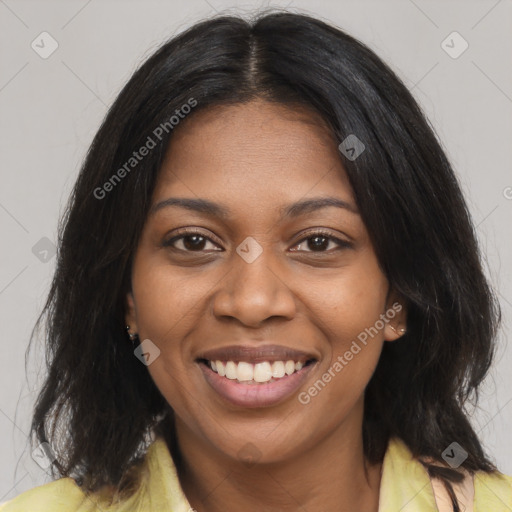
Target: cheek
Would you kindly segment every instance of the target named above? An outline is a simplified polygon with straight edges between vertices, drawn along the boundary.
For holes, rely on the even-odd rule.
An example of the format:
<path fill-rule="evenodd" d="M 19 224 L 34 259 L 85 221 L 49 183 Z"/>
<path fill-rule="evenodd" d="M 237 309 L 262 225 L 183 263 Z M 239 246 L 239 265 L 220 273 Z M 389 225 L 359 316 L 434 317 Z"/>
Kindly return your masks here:
<path fill-rule="evenodd" d="M 361 396 L 377 365 L 384 341 L 384 323 L 380 318 L 385 311 L 386 297 L 388 289 L 388 283 L 374 259 L 367 259 L 347 273 L 340 273 L 339 278 L 330 280 L 328 284 L 324 282 L 322 290 L 317 288 L 313 295 L 316 306 L 314 313 L 315 322 L 328 341 L 328 356 L 321 366 L 319 376 L 322 382 L 317 382 L 315 389 L 310 388 L 305 390 L 319 405 L 335 404 L 336 408 L 341 413 L 352 407 Z"/>
<path fill-rule="evenodd" d="M 185 283 L 170 274 L 167 268 L 142 254 L 136 263 L 132 277 L 132 283 L 136 306 L 136 313 L 140 341 L 148 339 L 157 346 L 160 352 L 157 358 L 148 366 L 148 370 L 157 386 L 164 395 L 177 388 L 186 376 L 185 358 L 183 357 L 181 340 L 186 336 L 192 325 L 191 311 L 194 299 Z"/>
<path fill-rule="evenodd" d="M 203 272 L 196 276 L 182 275 L 176 270 L 171 271 L 168 263 L 142 250 L 136 259 L 132 279 L 133 290 L 136 301 L 137 320 L 140 340 L 149 339 L 159 348 L 160 354 L 147 368 L 155 384 L 169 404 L 186 420 L 190 412 L 199 406 L 190 391 L 196 383 L 190 384 L 197 378 L 195 364 L 191 359 L 188 342 L 198 328 L 198 320 L 206 318 L 204 298 L 219 279 L 211 273 Z"/>
<path fill-rule="evenodd" d="M 168 349 L 176 348 L 179 344 L 172 341 L 182 339 L 193 326 L 201 298 L 208 292 L 208 283 L 206 278 L 200 279 L 190 279 L 170 270 L 169 264 L 162 262 L 162 258 L 157 258 L 142 254 L 136 263 L 135 271 L 132 277 L 133 288 L 137 307 L 137 322 L 140 327 L 140 331 L 145 337 L 150 339 L 163 348 Z"/>
<path fill-rule="evenodd" d="M 194 324 L 192 312 L 194 303 L 190 291 L 190 287 L 175 278 L 171 279 L 162 267 L 154 266 L 139 267 L 138 273 L 133 280 L 134 293 L 137 300 L 137 321 L 139 325 L 140 339 L 149 339 L 157 346 L 160 352 L 158 356 L 147 368 L 150 375 L 156 386 L 165 399 L 171 406 L 187 423 L 192 422 L 188 412 L 194 408 L 188 402 L 191 398 L 191 394 L 187 390 L 187 380 L 190 374 L 190 362 L 186 357 L 183 340 L 192 329 Z"/>
<path fill-rule="evenodd" d="M 313 321 L 318 322 L 319 329 L 325 329 L 325 335 L 333 351 L 337 355 L 350 347 L 351 341 L 356 339 L 359 334 L 374 326 L 384 312 L 388 289 L 387 280 L 380 270 L 374 258 L 363 258 L 350 268 L 344 270 L 337 275 L 331 275 L 329 279 L 321 282 L 310 282 L 308 288 L 310 308 L 314 309 L 312 317 Z M 383 332 L 379 332 L 378 338 L 383 338 Z"/>

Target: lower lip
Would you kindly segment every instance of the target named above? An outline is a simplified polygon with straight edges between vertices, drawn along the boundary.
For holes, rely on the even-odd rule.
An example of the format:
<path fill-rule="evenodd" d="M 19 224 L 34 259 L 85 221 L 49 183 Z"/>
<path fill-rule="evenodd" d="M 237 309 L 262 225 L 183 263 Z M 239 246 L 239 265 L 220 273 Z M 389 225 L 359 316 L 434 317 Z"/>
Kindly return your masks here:
<path fill-rule="evenodd" d="M 247 384 L 238 382 L 238 380 L 232 380 L 221 376 L 205 364 L 201 362 L 199 366 L 207 382 L 219 395 L 232 404 L 240 407 L 251 408 L 266 407 L 274 405 L 286 399 L 299 389 L 316 363 L 312 363 L 295 372 L 291 375 L 287 375 L 273 382 L 257 384 Z"/>

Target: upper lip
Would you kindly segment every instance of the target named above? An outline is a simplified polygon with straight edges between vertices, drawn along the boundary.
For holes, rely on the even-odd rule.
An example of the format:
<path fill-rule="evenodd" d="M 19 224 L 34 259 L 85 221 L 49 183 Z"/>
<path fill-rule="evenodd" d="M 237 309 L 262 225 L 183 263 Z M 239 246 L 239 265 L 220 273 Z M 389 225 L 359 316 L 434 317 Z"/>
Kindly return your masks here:
<path fill-rule="evenodd" d="M 268 344 L 256 346 L 244 345 L 232 345 L 209 350 L 203 352 L 198 355 L 197 360 L 204 359 L 210 361 L 243 361 L 255 364 L 256 363 L 268 361 L 269 362 L 294 360 L 292 361 L 305 363 L 309 360 L 316 359 L 314 355 L 288 347 Z"/>

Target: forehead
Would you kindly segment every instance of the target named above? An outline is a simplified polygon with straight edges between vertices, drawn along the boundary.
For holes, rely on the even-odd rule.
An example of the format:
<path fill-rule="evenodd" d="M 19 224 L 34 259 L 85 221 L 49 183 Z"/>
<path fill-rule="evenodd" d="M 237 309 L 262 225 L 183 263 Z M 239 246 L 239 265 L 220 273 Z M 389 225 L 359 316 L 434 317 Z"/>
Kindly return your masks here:
<path fill-rule="evenodd" d="M 181 122 L 174 132 L 159 174 L 153 203 L 171 194 L 216 198 L 219 202 L 257 205 L 280 201 L 294 202 L 308 195 L 335 194 L 345 200 L 353 200 L 351 188 L 339 154 L 336 140 L 320 115 L 307 107 L 296 105 L 290 106 L 259 100 L 254 100 L 248 103 L 216 106 L 196 112 Z"/>

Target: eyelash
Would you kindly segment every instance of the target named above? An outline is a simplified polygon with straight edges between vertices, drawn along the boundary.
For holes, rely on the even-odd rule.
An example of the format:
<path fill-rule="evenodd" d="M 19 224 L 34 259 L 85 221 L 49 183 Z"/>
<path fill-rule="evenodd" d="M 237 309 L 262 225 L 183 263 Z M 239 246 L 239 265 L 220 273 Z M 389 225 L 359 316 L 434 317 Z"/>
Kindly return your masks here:
<path fill-rule="evenodd" d="M 203 251 L 191 251 L 183 249 L 179 249 L 173 246 L 175 242 L 189 236 L 197 235 L 212 243 L 216 243 L 201 232 L 193 229 L 185 229 L 183 230 L 179 230 L 177 235 L 168 240 L 163 242 L 163 246 L 183 252 L 188 253 L 200 253 Z M 324 237 L 338 244 L 339 247 L 336 250 L 344 249 L 352 247 L 351 243 L 333 236 L 332 234 L 324 230 L 315 230 L 317 231 L 306 232 L 304 237 L 297 242 L 294 246 L 299 245 L 311 238 L 318 236 Z M 305 252 L 317 254 L 331 253 L 333 249 L 325 251 L 293 251 L 296 252 Z M 220 252 L 219 250 L 214 252 Z"/>

